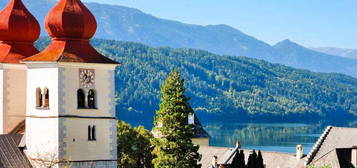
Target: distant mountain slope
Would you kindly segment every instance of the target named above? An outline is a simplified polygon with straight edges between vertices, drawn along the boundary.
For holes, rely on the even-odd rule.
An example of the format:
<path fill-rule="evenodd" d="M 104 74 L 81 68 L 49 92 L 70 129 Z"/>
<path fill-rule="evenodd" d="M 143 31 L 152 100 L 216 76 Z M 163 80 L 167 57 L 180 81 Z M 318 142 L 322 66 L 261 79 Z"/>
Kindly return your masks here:
<path fill-rule="evenodd" d="M 347 58 L 340 57 L 326 54 L 314 51 L 299 45 L 289 40 L 285 40 L 277 44 L 273 47 L 279 52 L 284 55 L 282 61 L 286 65 L 294 67 L 308 69 L 313 71 L 332 72 L 336 72 L 348 74 L 356 77 L 357 69 L 357 59 Z"/>
<path fill-rule="evenodd" d="M 289 49 L 280 48 L 278 51 L 271 46 L 255 38 L 245 34 L 233 28 L 226 25 L 217 25 L 203 26 L 187 24 L 158 18 L 135 9 L 116 5 L 117 6 L 94 3 L 88 3 L 87 5 L 97 18 L 99 28 L 96 34 L 98 38 L 138 42 L 146 44 L 150 46 L 167 46 L 175 48 L 192 48 L 203 49 L 214 53 L 263 59 L 270 62 L 279 63 L 320 72 L 336 72 L 343 73 L 357 77 L 357 71 L 354 71 L 356 64 L 346 63 L 346 59 L 334 58 L 333 61 L 341 66 L 337 68 L 333 66 L 322 66 L 331 64 L 331 59 L 326 59 L 323 57 L 317 57 L 313 56 L 317 53 L 307 52 L 302 52 L 299 54 L 292 54 Z M 39 20 L 42 25 L 47 12 L 54 4 L 56 0 L 23 0 L 31 11 Z M 316 57 L 316 60 L 312 61 L 306 60 L 307 57 Z M 4 6 L 7 1 L 0 1 L 0 7 Z M 314 54 L 312 55 L 299 55 L 301 54 Z M 46 35 L 43 28 L 43 35 Z"/>
<path fill-rule="evenodd" d="M 332 47 L 320 47 L 318 48 L 310 48 L 313 50 L 324 53 L 332 55 L 342 56 L 341 57 L 353 58 L 357 59 L 357 49 L 344 49 Z"/>
<path fill-rule="evenodd" d="M 118 116 L 123 119 L 147 121 L 152 118 L 159 104 L 160 86 L 171 70 L 178 68 L 182 72 L 187 88 L 187 95 L 192 98 L 190 102 L 195 110 L 202 119 L 209 119 L 220 121 L 247 121 L 251 120 L 278 121 L 301 121 L 305 122 L 323 120 L 356 119 L 357 113 L 357 79 L 345 75 L 316 73 L 304 70 L 300 70 L 251 58 L 239 57 L 229 57 L 212 54 L 206 51 L 191 49 L 153 48 L 136 43 L 101 40 L 93 40 L 93 44 L 102 53 L 122 63 L 116 74 L 116 92 L 118 103 L 117 108 Z M 43 48 L 49 42 L 42 40 L 37 43 L 38 47 Z"/>

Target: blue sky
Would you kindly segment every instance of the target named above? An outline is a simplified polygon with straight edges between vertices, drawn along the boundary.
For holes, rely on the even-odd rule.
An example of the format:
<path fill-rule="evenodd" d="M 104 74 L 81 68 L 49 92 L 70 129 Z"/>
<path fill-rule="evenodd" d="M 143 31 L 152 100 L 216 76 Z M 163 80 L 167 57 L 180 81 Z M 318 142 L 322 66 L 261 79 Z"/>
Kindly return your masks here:
<path fill-rule="evenodd" d="M 187 23 L 204 25 L 213 24 L 226 24 L 235 27 L 243 32 L 253 36 L 270 44 L 274 44 L 285 39 L 289 39 L 309 47 L 318 47 L 325 46 L 357 49 L 357 0 L 83 0 L 89 2 L 93 2 L 113 4 L 136 8 L 153 15 L 162 18 L 175 20 Z"/>

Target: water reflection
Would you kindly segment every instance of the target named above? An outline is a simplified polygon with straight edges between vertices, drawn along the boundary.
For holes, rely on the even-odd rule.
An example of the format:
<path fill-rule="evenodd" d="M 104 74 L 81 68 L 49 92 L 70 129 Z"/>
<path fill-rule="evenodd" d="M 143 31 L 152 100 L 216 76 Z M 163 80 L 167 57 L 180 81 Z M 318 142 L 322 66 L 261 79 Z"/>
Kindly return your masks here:
<path fill-rule="evenodd" d="M 210 144 L 211 146 L 230 147 L 234 147 L 237 140 L 241 142 L 243 148 L 248 149 L 254 149 L 268 151 L 284 152 L 295 153 L 297 143 L 298 144 L 302 144 L 304 148 L 304 154 L 308 153 L 320 135 L 328 125 L 331 125 L 343 127 L 357 127 L 357 120 L 342 120 L 334 121 L 333 123 L 322 121 L 315 124 L 287 123 L 241 123 L 223 122 L 201 121 L 204 127 L 211 136 Z M 125 120 L 133 126 L 143 125 L 148 129 L 152 128 L 152 120 Z"/>
<path fill-rule="evenodd" d="M 280 123 L 276 124 L 268 123 L 267 124 L 263 123 L 206 123 L 204 126 L 211 136 L 210 145 L 213 146 L 218 146 L 233 147 L 237 140 L 241 142 L 243 148 L 265 150 L 272 151 L 287 152 L 294 153 L 297 144 L 303 144 L 305 153 L 307 153 L 319 137 L 323 131 L 325 127 L 323 124 L 314 124 L 314 125 L 294 123 Z"/>

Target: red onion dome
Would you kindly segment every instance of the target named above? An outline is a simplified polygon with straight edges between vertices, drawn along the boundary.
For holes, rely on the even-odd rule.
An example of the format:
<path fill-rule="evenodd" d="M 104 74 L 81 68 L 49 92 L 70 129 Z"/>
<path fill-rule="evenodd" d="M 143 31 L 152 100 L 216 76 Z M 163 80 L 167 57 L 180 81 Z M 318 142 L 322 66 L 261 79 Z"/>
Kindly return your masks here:
<path fill-rule="evenodd" d="M 94 36 L 96 31 L 97 25 L 95 18 L 85 5 L 79 0 L 60 0 L 51 10 L 47 16 L 45 22 L 45 26 L 48 33 L 52 38 L 65 39 L 89 39 Z"/>
<path fill-rule="evenodd" d="M 10 0 L 6 7 L 0 12 L 0 41 L 25 42 L 29 42 L 31 43 L 37 40 L 40 34 L 40 28 L 39 24 L 35 18 L 26 8 L 21 0 Z"/>

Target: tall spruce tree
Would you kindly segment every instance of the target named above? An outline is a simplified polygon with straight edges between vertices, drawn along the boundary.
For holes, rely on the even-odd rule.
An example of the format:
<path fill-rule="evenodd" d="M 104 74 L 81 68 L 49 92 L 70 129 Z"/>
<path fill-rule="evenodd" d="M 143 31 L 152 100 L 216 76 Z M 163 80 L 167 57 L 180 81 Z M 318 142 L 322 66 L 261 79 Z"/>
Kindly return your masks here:
<path fill-rule="evenodd" d="M 244 150 L 240 150 L 240 154 L 238 166 L 237 168 L 245 168 L 246 167 L 245 164 L 245 159 Z"/>
<path fill-rule="evenodd" d="M 184 81 L 177 70 L 173 70 L 169 75 L 161 89 L 162 94 L 160 108 L 156 113 L 156 115 L 154 124 L 155 126 L 153 131 L 158 133 L 159 137 L 154 139 L 154 148 L 153 153 L 156 157 L 152 162 L 156 168 L 199 168 L 202 166 L 198 163 L 201 157 L 198 151 L 199 146 L 194 145 L 191 139 L 194 135 L 194 126 L 188 124 L 188 118 L 190 111 L 190 106 L 188 102 L 189 99 L 184 95 L 185 91 L 184 85 Z"/>
<path fill-rule="evenodd" d="M 231 165 L 232 168 L 245 168 L 245 160 L 244 151 L 242 150 L 238 150 L 233 159 Z"/>
<path fill-rule="evenodd" d="M 258 151 L 257 162 L 256 160 L 257 164 L 257 168 L 264 168 L 264 163 L 262 154 L 260 150 Z"/>
<path fill-rule="evenodd" d="M 253 151 L 249 156 L 247 166 L 249 168 L 257 168 L 257 154 L 254 149 Z"/>
<path fill-rule="evenodd" d="M 232 160 L 231 167 L 234 168 L 238 168 L 240 158 L 240 154 L 239 150 L 238 150 L 235 155 L 233 159 Z"/>

